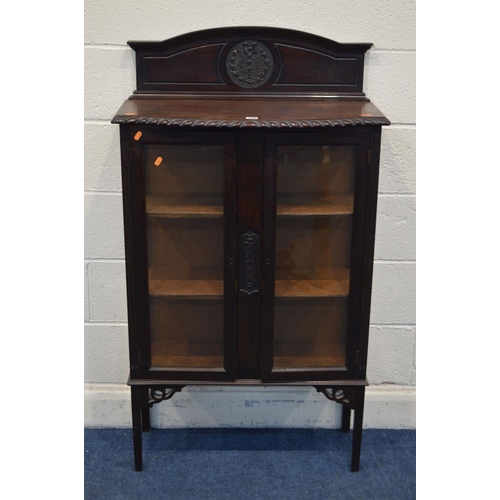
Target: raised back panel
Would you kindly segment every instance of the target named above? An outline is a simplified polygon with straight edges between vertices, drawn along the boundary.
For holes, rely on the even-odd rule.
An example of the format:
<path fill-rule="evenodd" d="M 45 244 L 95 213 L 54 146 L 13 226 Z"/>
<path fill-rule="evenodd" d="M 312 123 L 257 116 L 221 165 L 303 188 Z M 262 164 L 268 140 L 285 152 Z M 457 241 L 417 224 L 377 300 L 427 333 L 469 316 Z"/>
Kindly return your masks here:
<path fill-rule="evenodd" d="M 259 95 L 318 95 L 364 99 L 363 80 L 364 54 L 372 44 L 342 44 L 311 34 L 287 29 L 263 27 L 236 27 L 205 30 L 191 33 L 160 42 L 129 41 L 129 45 L 136 51 L 137 83 L 136 94 L 160 93 L 186 94 Z"/>

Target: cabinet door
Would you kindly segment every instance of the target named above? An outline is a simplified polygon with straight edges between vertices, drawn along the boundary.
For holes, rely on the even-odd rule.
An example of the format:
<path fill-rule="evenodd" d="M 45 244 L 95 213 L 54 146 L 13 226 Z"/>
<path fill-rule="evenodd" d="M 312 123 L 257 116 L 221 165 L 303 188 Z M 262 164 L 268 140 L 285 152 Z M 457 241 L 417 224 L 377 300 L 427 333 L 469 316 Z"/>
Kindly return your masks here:
<path fill-rule="evenodd" d="M 137 327 L 134 332 L 135 346 L 141 353 L 140 368 L 141 376 L 170 380 L 230 380 L 234 378 L 235 364 L 236 196 L 235 181 L 235 138 L 233 134 L 221 133 L 173 133 L 159 127 L 143 127 L 130 132 L 132 159 L 130 166 L 130 185 L 133 231 L 127 244 L 131 254 L 126 261 L 132 263 L 127 276 L 137 289 L 130 303 Z"/>
<path fill-rule="evenodd" d="M 266 184 L 264 216 L 263 315 L 263 375 L 266 380 L 311 380 L 342 379 L 355 377 L 360 331 L 359 313 L 361 300 L 364 235 L 367 190 L 369 133 L 340 130 L 329 133 L 283 133 L 269 134 L 266 143 Z"/>

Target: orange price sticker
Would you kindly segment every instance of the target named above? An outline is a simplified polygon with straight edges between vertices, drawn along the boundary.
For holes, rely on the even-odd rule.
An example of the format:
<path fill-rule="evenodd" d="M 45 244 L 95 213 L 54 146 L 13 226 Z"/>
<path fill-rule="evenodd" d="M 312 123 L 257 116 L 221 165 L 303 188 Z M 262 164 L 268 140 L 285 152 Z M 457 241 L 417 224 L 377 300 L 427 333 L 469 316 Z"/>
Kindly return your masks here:
<path fill-rule="evenodd" d="M 139 131 L 135 134 L 134 139 L 137 141 L 141 138 L 142 134 L 143 133 Z"/>
<path fill-rule="evenodd" d="M 162 162 L 163 161 L 162 157 L 158 157 L 155 161 L 154 164 L 155 166 L 159 166 Z"/>

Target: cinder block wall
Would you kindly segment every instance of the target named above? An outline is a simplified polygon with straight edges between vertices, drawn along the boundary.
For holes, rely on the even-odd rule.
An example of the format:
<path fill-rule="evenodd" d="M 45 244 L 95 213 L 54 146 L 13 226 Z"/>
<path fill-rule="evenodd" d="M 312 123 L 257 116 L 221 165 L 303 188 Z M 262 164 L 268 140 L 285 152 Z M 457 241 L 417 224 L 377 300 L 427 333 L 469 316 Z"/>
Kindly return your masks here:
<path fill-rule="evenodd" d="M 129 396 L 126 384 L 128 372 L 127 327 L 119 139 L 119 128 L 109 122 L 121 104 L 135 89 L 134 52 L 125 44 L 129 40 L 162 40 L 196 30 L 225 26 L 274 26 L 306 31 L 341 42 L 370 42 L 375 44 L 367 54 L 365 69 L 365 92 L 393 123 L 383 131 L 369 353 L 368 376 L 371 385 L 368 390 L 365 417 L 365 427 L 413 427 L 415 423 L 415 170 L 416 121 L 415 102 L 415 0 L 303 0 L 235 2 L 228 0 L 143 0 L 139 2 L 127 0 L 85 0 L 85 245 L 84 275 L 85 297 L 85 425 L 90 426 L 125 426 L 130 424 Z M 191 388 L 153 409 L 153 426 L 266 426 L 329 427 L 338 425 L 340 416 L 337 406 L 310 389 L 243 389 Z"/>

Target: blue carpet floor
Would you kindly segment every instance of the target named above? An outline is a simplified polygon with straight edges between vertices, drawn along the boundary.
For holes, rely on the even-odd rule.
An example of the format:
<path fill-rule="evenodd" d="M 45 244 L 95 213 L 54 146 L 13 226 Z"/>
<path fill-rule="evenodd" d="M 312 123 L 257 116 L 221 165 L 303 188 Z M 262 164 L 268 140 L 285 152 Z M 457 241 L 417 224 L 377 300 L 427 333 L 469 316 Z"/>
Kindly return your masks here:
<path fill-rule="evenodd" d="M 142 472 L 134 472 L 132 434 L 131 429 L 85 429 L 85 499 L 196 500 L 285 500 L 347 500 L 351 499 L 384 500 L 408 500 L 416 498 L 416 432 L 412 430 L 363 430 L 360 472 L 350 473 L 351 434 L 342 434 L 339 430 L 243 429 L 155 429 L 143 435 L 143 454 L 144 468 Z"/>

